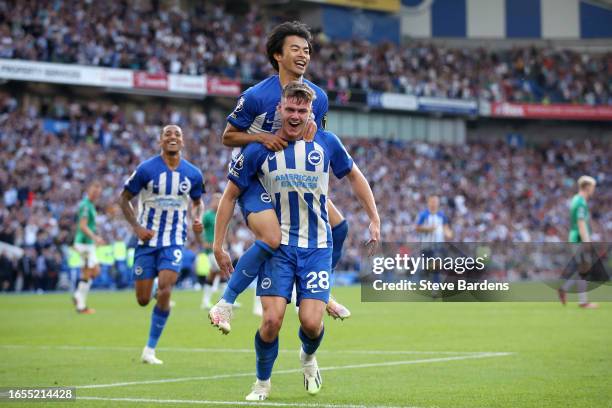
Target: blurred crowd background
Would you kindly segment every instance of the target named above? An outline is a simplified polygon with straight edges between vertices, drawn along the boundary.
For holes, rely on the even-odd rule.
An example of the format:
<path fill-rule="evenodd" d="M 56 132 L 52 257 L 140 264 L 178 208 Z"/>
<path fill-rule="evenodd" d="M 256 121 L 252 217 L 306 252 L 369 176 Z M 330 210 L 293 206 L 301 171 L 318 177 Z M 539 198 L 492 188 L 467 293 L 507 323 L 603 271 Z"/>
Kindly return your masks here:
<path fill-rule="evenodd" d="M 270 21 L 256 6 L 243 15 L 229 14 L 221 4 L 198 3 L 188 12 L 178 7 L 160 8 L 146 2 L 130 2 L 124 1 L 102 2 L 76 0 L 48 1 L 29 0 L 25 1 L 3 0 L 0 4 L 0 58 L 9 58 L 133 69 L 156 73 L 179 73 L 191 75 L 216 74 L 249 82 L 261 80 L 273 73 L 265 53 L 266 32 L 275 21 Z M 612 105 L 612 53 L 606 52 L 596 54 L 572 50 L 529 46 L 517 46 L 509 49 L 451 48 L 415 41 L 399 46 L 392 43 L 374 44 L 361 40 L 331 41 L 320 31 L 314 30 L 314 53 L 308 74 L 313 81 L 328 90 L 372 90 L 396 92 L 422 96 L 457 98 L 482 98 L 490 101 L 586 103 L 592 105 Z"/>
<path fill-rule="evenodd" d="M 98 203 L 98 227 L 107 243 L 133 244 L 132 233 L 115 203 L 125 180 L 141 160 L 158 153 L 157 138 L 163 125 L 174 122 L 182 127 L 186 142 L 184 156 L 202 168 L 207 188 L 206 202 L 212 193 L 223 191 L 231 150 L 220 143 L 228 109 L 214 109 L 198 104 L 173 103 L 171 99 L 135 107 L 119 97 L 83 98 L 73 99 L 52 94 L 23 96 L 0 87 L 0 241 L 25 249 L 23 257 L 0 256 L 0 290 L 51 290 L 68 285 L 61 275 L 79 267 L 71 262 L 71 248 L 76 226 L 76 208 L 89 181 L 100 180 L 104 191 Z M 600 182 L 591 206 L 595 240 L 605 240 L 612 227 L 611 140 L 594 137 L 559 139 L 553 134 L 543 140 L 516 144 L 502 138 L 480 139 L 458 144 L 389 140 L 372 135 L 367 139 L 341 134 L 344 143 L 372 185 L 382 219 L 382 235 L 385 242 L 418 241 L 414 223 L 429 194 L 438 194 L 457 242 L 565 242 L 569 226 L 569 202 L 576 189 L 576 178 L 589 173 Z M 251 84 L 273 73 L 265 55 L 265 34 L 272 23 L 255 8 L 236 17 L 215 4 L 202 5 L 187 13 L 179 8 L 150 9 L 144 1 L 134 6 L 126 2 L 4 0 L 0 2 L 0 58 L 8 58 L 125 68 L 155 73 L 214 74 Z M 328 90 L 380 90 L 423 96 L 500 101 L 582 103 L 592 105 L 612 105 L 612 54 L 527 46 L 496 50 L 480 48 L 449 48 L 426 42 L 374 45 L 364 41 L 331 41 L 320 32 L 315 32 L 315 52 L 306 76 Z M 367 238 L 367 219 L 344 182 L 332 181 L 331 197 L 350 223 L 350 235 L 338 270 L 358 272 L 363 243 Z M 229 244 L 233 257 L 239 257 L 252 238 L 239 215 L 230 229 Z M 101 286 L 124 286 L 130 283 L 124 268 L 110 265 Z M 189 248 L 195 253 L 201 250 L 192 243 Z"/>

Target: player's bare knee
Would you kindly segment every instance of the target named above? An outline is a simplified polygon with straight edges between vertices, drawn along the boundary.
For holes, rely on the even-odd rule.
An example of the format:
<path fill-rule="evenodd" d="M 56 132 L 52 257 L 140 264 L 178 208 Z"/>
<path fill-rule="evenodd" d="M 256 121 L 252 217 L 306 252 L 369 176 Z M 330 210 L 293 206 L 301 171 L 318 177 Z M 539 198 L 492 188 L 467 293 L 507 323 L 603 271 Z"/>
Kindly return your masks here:
<path fill-rule="evenodd" d="M 281 234 L 280 229 L 275 229 L 274 231 L 266 232 L 262 238 L 260 239 L 265 243 L 269 246 L 269 247 L 273 249 L 277 249 L 280 245 L 281 241 Z"/>
<path fill-rule="evenodd" d="M 157 298 L 158 302 L 159 303 L 163 305 L 169 304 L 169 302 L 171 294 L 171 290 L 170 286 L 165 288 L 158 288 L 157 294 Z"/>
<path fill-rule="evenodd" d="M 277 337 L 282 325 L 282 319 L 277 316 L 264 316 L 262 321 L 262 325 L 260 331 L 263 337 L 273 339 Z"/>
<path fill-rule="evenodd" d="M 150 301 L 150 296 L 146 294 L 137 294 L 137 301 L 140 306 L 144 306 L 143 307 L 148 305 Z"/>
<path fill-rule="evenodd" d="M 301 320 L 301 326 L 303 331 L 307 336 L 311 338 L 315 338 L 319 336 L 321 329 L 321 320 L 319 319 L 306 318 Z"/>

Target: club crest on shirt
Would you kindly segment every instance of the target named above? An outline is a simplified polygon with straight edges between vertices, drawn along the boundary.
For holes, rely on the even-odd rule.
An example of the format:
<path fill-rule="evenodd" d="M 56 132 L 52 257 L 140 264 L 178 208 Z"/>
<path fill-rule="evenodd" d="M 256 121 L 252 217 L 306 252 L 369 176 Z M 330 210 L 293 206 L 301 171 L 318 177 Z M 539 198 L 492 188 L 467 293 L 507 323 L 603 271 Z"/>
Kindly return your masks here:
<path fill-rule="evenodd" d="M 323 160 L 323 156 L 321 152 L 316 150 L 313 150 L 308 154 L 307 159 L 310 164 L 314 166 L 315 166 L 319 165 L 322 161 Z"/>
<path fill-rule="evenodd" d="M 270 195 L 267 193 L 262 193 L 260 197 L 262 202 L 266 203 L 270 203 L 272 201 Z"/>
<path fill-rule="evenodd" d="M 179 186 L 179 191 L 184 194 L 188 192 L 191 188 L 191 182 L 188 180 L 190 179 L 186 179 L 180 183 Z"/>
<path fill-rule="evenodd" d="M 245 155 L 241 154 L 235 159 L 233 166 L 232 166 L 234 169 L 239 171 L 243 169 L 244 161 L 244 156 Z"/>

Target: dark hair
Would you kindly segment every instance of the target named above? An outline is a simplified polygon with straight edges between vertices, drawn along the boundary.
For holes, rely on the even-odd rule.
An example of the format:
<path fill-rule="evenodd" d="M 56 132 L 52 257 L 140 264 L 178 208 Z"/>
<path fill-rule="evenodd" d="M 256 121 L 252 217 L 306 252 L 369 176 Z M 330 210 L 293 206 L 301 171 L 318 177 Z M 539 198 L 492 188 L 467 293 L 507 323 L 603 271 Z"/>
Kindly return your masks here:
<path fill-rule="evenodd" d="M 288 99 L 289 98 L 295 98 L 299 102 L 312 102 L 316 97 L 315 92 L 306 84 L 302 82 L 292 81 L 287 84 L 283 89 L 282 94 L 282 98 Z"/>
<path fill-rule="evenodd" d="M 307 25 L 298 21 L 293 21 L 291 22 L 285 22 L 278 25 L 272 30 L 268 37 L 266 45 L 267 54 L 269 61 L 275 70 L 279 70 L 278 62 L 275 60 L 274 55 L 283 53 L 283 46 L 285 38 L 289 36 L 297 36 L 306 40 L 308 44 L 310 53 L 312 53 L 313 49 L 311 44 L 312 36 Z"/>

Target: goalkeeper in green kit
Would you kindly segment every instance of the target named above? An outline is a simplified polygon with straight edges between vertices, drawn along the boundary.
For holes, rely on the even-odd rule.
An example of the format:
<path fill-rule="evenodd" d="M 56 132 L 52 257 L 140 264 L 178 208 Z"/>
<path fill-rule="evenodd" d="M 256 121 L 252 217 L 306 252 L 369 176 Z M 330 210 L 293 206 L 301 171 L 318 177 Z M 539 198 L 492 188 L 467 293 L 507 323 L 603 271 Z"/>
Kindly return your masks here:
<path fill-rule="evenodd" d="M 579 192 L 572 198 L 570 210 L 570 228 L 568 240 L 571 243 L 587 243 L 591 242 L 590 216 L 587 202 L 589 198 L 593 196 L 596 185 L 596 180 L 592 177 L 584 175 L 578 179 L 578 184 Z M 567 301 L 567 293 L 573 285 L 577 285 L 577 289 L 579 298 L 579 307 L 587 309 L 593 309 L 599 306 L 595 303 L 588 302 L 587 295 L 587 282 L 578 267 L 579 262 L 572 261 L 569 266 L 569 270 L 563 278 L 566 280 L 562 287 L 558 289 L 559 299 L 564 306 Z M 573 278 L 578 274 L 578 279 Z M 584 255 L 577 255 L 580 257 Z"/>

